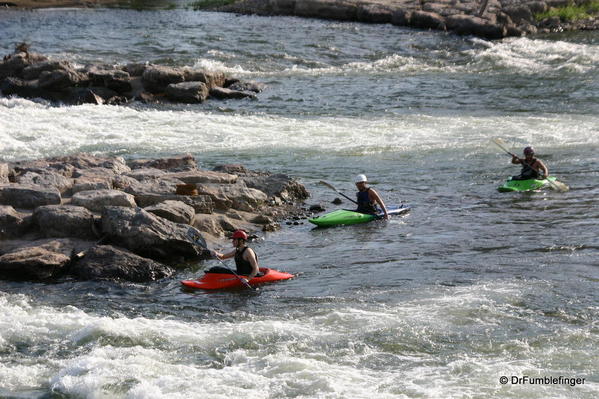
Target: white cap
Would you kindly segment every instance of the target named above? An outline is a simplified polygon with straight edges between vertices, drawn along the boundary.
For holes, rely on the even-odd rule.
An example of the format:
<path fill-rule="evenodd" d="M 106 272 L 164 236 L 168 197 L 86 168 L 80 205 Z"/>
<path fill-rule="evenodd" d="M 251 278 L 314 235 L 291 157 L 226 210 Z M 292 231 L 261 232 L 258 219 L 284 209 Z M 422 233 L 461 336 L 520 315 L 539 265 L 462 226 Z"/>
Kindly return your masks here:
<path fill-rule="evenodd" d="M 362 174 L 360 174 L 355 177 L 355 183 L 363 182 L 367 182 L 368 181 L 366 175 Z"/>

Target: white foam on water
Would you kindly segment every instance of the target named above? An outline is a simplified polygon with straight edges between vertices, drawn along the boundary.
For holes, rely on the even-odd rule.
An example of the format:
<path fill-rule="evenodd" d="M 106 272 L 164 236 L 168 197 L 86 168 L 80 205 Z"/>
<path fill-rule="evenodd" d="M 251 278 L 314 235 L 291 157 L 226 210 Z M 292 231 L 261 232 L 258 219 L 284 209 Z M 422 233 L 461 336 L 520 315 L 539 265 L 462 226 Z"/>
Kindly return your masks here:
<path fill-rule="evenodd" d="M 489 42 L 478 40 L 477 42 L 488 47 L 482 51 L 475 49 L 466 51 L 479 62 L 479 66 L 485 65 L 498 66 L 526 75 L 533 74 L 546 73 L 553 75 L 562 71 L 567 71 L 575 73 L 584 73 L 596 70 L 599 63 L 599 46 L 561 41 L 553 41 L 521 37 L 523 38 L 512 38 L 494 42 Z"/>
<path fill-rule="evenodd" d="M 80 151 L 100 153 L 137 154 L 232 151 L 300 151 L 359 154 L 452 148 L 475 148 L 487 145 L 491 136 L 503 137 L 506 141 L 514 139 L 514 144 L 543 142 L 547 146 L 557 146 L 599 144 L 599 116 L 584 115 L 504 116 L 477 117 L 469 116 L 436 116 L 417 114 L 390 116 L 373 120 L 368 118 L 326 117 L 304 119 L 264 114 L 247 115 L 204 112 L 192 109 L 179 111 L 139 110 L 127 107 L 87 105 L 68 107 L 54 107 L 22 99 L 0 98 L 0 158 L 7 160 L 33 159 L 67 154 Z"/>
<path fill-rule="evenodd" d="M 96 316 L 72 307 L 60 309 L 33 304 L 26 296 L 0 294 L 0 335 L 5 353 L 16 345 L 26 343 L 48 349 L 43 355 L 2 361 L 0 380 L 9 382 L 3 389 L 51 389 L 62 394 L 91 398 L 222 398 L 241 397 L 256 398 L 275 397 L 386 398 L 431 397 L 457 398 L 482 396 L 493 397 L 567 398 L 574 388 L 567 386 L 512 386 L 503 389 L 497 380 L 503 375 L 569 375 L 571 365 L 586 365 L 577 369 L 593 375 L 599 340 L 591 325 L 562 324 L 560 328 L 546 328 L 549 321 L 544 315 L 516 304 L 546 289 L 542 283 L 529 284 L 525 281 L 504 281 L 470 286 L 433 288 L 414 293 L 413 298 L 386 304 L 366 303 L 315 309 L 306 314 L 296 314 L 294 318 L 254 317 L 233 322 L 188 322 L 179 320 Z M 590 398 L 599 385 L 590 381 L 576 388 L 580 398 Z M 521 335 L 523 325 L 538 329 L 540 334 Z"/>

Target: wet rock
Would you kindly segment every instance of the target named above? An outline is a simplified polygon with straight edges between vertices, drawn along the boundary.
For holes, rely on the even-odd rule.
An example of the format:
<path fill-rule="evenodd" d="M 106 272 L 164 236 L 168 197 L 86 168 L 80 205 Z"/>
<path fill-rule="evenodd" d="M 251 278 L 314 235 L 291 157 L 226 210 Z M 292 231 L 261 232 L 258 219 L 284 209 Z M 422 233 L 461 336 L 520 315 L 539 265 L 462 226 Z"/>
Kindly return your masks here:
<path fill-rule="evenodd" d="M 338 197 L 336 197 L 332 202 L 332 204 L 338 205 L 343 203 L 343 201 Z"/>
<path fill-rule="evenodd" d="M 11 181 L 9 180 L 10 170 L 9 165 L 5 163 L 0 163 L 0 184 L 8 183 Z"/>
<path fill-rule="evenodd" d="M 28 54 L 24 52 L 18 52 L 10 55 L 0 62 L 0 80 L 9 77 L 22 77 L 22 72 L 24 68 L 30 65 Z"/>
<path fill-rule="evenodd" d="M 167 176 L 173 177 L 187 184 L 209 183 L 216 184 L 234 184 L 238 181 L 238 176 L 230 174 L 219 172 L 204 170 L 196 170 L 198 171 L 193 171 L 172 173 Z"/>
<path fill-rule="evenodd" d="M 64 270 L 70 261 L 70 257 L 60 253 L 52 252 L 46 249 L 37 247 L 20 249 L 0 256 L 0 278 L 4 279 L 19 280 L 45 280 L 55 276 Z"/>
<path fill-rule="evenodd" d="M 237 82 L 232 83 L 225 88 L 236 91 L 249 92 L 253 92 L 258 93 L 263 91 L 267 86 L 263 83 L 252 81 L 243 82 L 239 81 L 235 81 Z"/>
<path fill-rule="evenodd" d="M 183 82 L 185 80 L 184 73 L 180 70 L 173 68 L 162 66 L 153 65 L 146 68 L 142 76 L 142 82 L 145 89 L 151 93 L 160 93 L 164 92 L 169 84 L 174 84 Z"/>
<path fill-rule="evenodd" d="M 44 97 L 44 91 L 40 88 L 37 80 L 31 80 L 27 81 L 16 77 L 6 77 L 0 84 L 0 90 L 5 96 L 14 95 L 26 98 Z"/>
<path fill-rule="evenodd" d="M 149 168 L 153 168 L 173 172 L 194 170 L 198 169 L 197 163 L 194 157 L 190 154 L 183 154 L 181 155 L 164 158 L 141 160 L 131 160 L 128 164 L 132 169 Z"/>
<path fill-rule="evenodd" d="M 29 65 L 23 69 L 22 74 L 23 79 L 27 80 L 31 80 L 38 79 L 41 73 L 47 71 L 49 72 L 57 70 L 72 70 L 73 68 L 68 62 L 64 61 L 46 61 L 30 65 Z"/>
<path fill-rule="evenodd" d="M 226 164 L 224 165 L 220 165 L 216 166 L 213 170 L 219 172 L 225 173 L 233 175 L 240 175 L 245 176 L 249 174 L 250 172 L 246 167 L 240 164 Z"/>
<path fill-rule="evenodd" d="M 309 197 L 309 194 L 304 186 L 289 176 L 284 174 L 274 174 L 270 175 L 267 175 L 244 177 L 240 179 L 249 187 L 257 189 L 267 194 L 268 197 L 279 197 L 285 201 L 303 200 Z"/>
<path fill-rule="evenodd" d="M 270 217 L 265 215 L 262 215 L 260 214 L 251 219 L 251 222 L 254 223 L 264 225 L 274 224 L 274 220 Z"/>
<path fill-rule="evenodd" d="M 93 191 L 81 191 L 74 194 L 71 200 L 72 204 L 84 207 L 92 211 L 101 212 L 106 206 L 135 207 L 137 206 L 133 195 L 117 190 L 95 190 Z"/>
<path fill-rule="evenodd" d="M 46 188 L 32 185 L 12 184 L 0 184 L 0 205 L 9 205 L 16 208 L 33 209 L 39 206 L 46 205 L 61 204 L 61 196 L 58 190 L 54 188 Z"/>
<path fill-rule="evenodd" d="M 200 82 L 204 83 L 209 90 L 216 87 L 220 87 L 224 85 L 226 80 L 224 73 L 220 72 L 213 72 L 201 71 L 186 69 L 183 72 L 185 77 L 185 81 L 194 82 Z"/>
<path fill-rule="evenodd" d="M 71 189 L 72 194 L 83 191 L 98 190 L 107 190 L 112 189 L 111 179 L 95 178 L 88 178 L 82 177 L 74 180 L 74 183 Z"/>
<path fill-rule="evenodd" d="M 7 238 L 20 235 L 23 229 L 24 225 L 24 220 L 22 216 L 11 206 L 0 205 L 0 240 L 7 239 Z"/>
<path fill-rule="evenodd" d="M 391 22 L 393 25 L 400 26 L 411 26 L 412 11 L 401 9 L 396 9 L 392 14 Z"/>
<path fill-rule="evenodd" d="M 357 7 L 356 19 L 361 22 L 374 23 L 391 23 L 393 11 L 389 8 L 383 5 L 375 4 L 362 4 Z"/>
<path fill-rule="evenodd" d="M 246 211 L 251 211 L 256 209 L 265 203 L 268 198 L 264 192 L 253 188 L 249 188 L 242 182 L 233 185 L 201 184 L 195 184 L 199 194 L 210 196 L 217 209 L 226 210 L 230 208 Z"/>
<path fill-rule="evenodd" d="M 429 12 L 423 11 L 414 11 L 411 15 L 410 22 L 410 26 L 415 28 L 426 29 L 445 30 L 446 28 L 444 18 L 440 15 L 436 13 Z"/>
<path fill-rule="evenodd" d="M 92 66 L 87 71 L 91 84 L 95 86 L 105 87 L 121 94 L 129 92 L 132 90 L 132 86 L 130 82 L 130 76 L 128 72 L 114 68 L 104 69 L 97 66 Z"/>
<path fill-rule="evenodd" d="M 448 16 L 445 21 L 447 28 L 459 34 L 466 35 L 474 35 L 491 39 L 498 39 L 504 37 L 506 33 L 504 26 L 496 24 L 491 24 L 487 21 L 478 17 L 461 15 Z"/>
<path fill-rule="evenodd" d="M 148 66 L 148 64 L 142 63 L 129 63 L 123 67 L 123 70 L 128 73 L 131 77 L 141 77 Z"/>
<path fill-rule="evenodd" d="M 140 208 L 112 207 L 105 207 L 102 213 L 102 232 L 108 236 L 112 242 L 117 243 L 139 255 L 155 259 L 167 259 L 171 257 L 195 258 L 203 251 L 192 243 L 187 234 L 189 226 L 172 222 L 154 215 Z M 201 237 L 199 230 L 197 234 Z"/>
<path fill-rule="evenodd" d="M 79 279 L 84 280 L 118 279 L 135 282 L 148 282 L 172 276 L 174 272 L 172 269 L 162 264 L 147 258 L 141 257 L 123 249 L 108 245 L 97 245 L 86 251 L 81 259 L 76 261 L 70 268 L 70 273 Z"/>
<path fill-rule="evenodd" d="M 309 207 L 309 211 L 314 212 L 322 212 L 326 210 L 321 204 L 314 204 L 316 205 L 312 205 Z"/>
<path fill-rule="evenodd" d="M 16 182 L 25 185 L 33 185 L 52 189 L 56 189 L 62 194 L 67 192 L 73 187 L 73 181 L 60 174 L 54 172 L 41 169 L 33 171 L 28 171 L 21 175 L 16 176 Z"/>
<path fill-rule="evenodd" d="M 52 71 L 44 71 L 40 73 L 38 80 L 38 85 L 40 89 L 51 91 L 60 91 L 68 88 L 75 85 L 79 82 L 81 78 L 76 71 L 72 70 L 56 70 Z"/>
<path fill-rule="evenodd" d="M 72 104 L 78 105 L 85 104 L 92 104 L 99 105 L 104 104 L 106 100 L 99 95 L 94 92 L 91 88 L 78 88 L 73 88 L 70 92 L 68 102 Z"/>
<path fill-rule="evenodd" d="M 238 99 L 249 98 L 254 99 L 256 98 L 255 94 L 251 92 L 234 90 L 227 88 L 217 87 L 213 87 L 215 88 L 210 89 L 209 94 L 210 97 L 218 99 Z"/>
<path fill-rule="evenodd" d="M 272 232 L 280 230 L 281 226 L 279 223 L 271 223 L 263 226 L 262 231 L 267 232 Z"/>
<path fill-rule="evenodd" d="M 123 174 L 131 171 L 122 157 L 100 157 L 85 153 L 79 153 L 70 156 L 50 158 L 48 162 L 52 164 L 63 164 L 70 165 L 81 172 L 83 170 L 89 169 L 94 170 L 108 169 L 114 174 Z M 73 177 L 80 177 L 74 174 Z"/>
<path fill-rule="evenodd" d="M 84 207 L 68 205 L 49 205 L 47 206 L 41 206 L 35 209 L 33 213 L 33 221 L 38 227 L 43 236 L 48 237 L 72 237 L 93 239 L 97 238 L 94 233 L 93 228 L 94 218 L 92 213 Z"/>
<path fill-rule="evenodd" d="M 180 82 L 182 83 L 170 84 L 168 85 L 165 90 L 166 97 L 170 100 L 175 102 L 190 103 L 201 103 L 205 101 L 208 96 L 209 91 L 205 83 L 199 82 Z"/>
<path fill-rule="evenodd" d="M 145 168 L 141 169 L 135 169 L 125 175 L 131 177 L 138 181 L 150 180 L 154 180 L 160 177 L 162 177 L 167 173 L 163 170 L 155 168 Z"/>
<path fill-rule="evenodd" d="M 147 211 L 161 217 L 176 223 L 190 224 L 195 216 L 195 212 L 194 208 L 180 201 L 166 200 L 155 205 L 144 208 Z"/>

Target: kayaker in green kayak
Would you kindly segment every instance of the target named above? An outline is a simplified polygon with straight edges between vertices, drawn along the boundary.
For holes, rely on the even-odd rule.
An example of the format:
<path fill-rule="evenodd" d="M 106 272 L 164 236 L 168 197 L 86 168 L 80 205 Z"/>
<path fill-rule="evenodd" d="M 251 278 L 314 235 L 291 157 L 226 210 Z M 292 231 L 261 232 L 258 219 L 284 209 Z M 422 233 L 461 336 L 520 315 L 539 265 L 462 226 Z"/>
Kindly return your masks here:
<path fill-rule="evenodd" d="M 540 160 L 534 157 L 535 153 L 533 147 L 527 146 L 523 151 L 525 158 L 523 159 L 516 156 L 512 154 L 512 164 L 521 164 L 522 166 L 521 174 L 517 176 L 513 176 L 511 180 L 545 179 L 549 174 L 548 169 L 544 163 Z"/>
<path fill-rule="evenodd" d="M 387 209 L 382 199 L 375 190 L 367 186 L 367 177 L 363 174 L 356 175 L 355 182 L 356 186 L 359 190 L 357 194 L 357 201 L 358 207 L 356 211 L 360 213 L 369 214 L 377 214 L 376 204 L 379 205 L 384 214 L 384 220 L 389 218 Z"/>
<path fill-rule="evenodd" d="M 236 230 L 232 236 L 232 243 L 236 250 L 224 254 L 216 251 L 211 251 L 211 255 L 221 260 L 225 259 L 234 258 L 236 266 L 236 273 L 241 276 L 247 276 L 247 278 L 241 277 L 246 283 L 255 277 L 259 273 L 258 258 L 254 251 L 247 246 L 248 235 L 242 230 Z"/>

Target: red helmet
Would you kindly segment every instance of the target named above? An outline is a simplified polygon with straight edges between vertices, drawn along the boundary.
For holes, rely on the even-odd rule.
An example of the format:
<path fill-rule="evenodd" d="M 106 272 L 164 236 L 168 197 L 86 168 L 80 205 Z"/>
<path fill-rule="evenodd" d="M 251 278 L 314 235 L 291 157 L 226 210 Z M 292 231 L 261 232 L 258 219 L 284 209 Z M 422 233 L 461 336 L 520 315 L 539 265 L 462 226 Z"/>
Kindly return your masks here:
<path fill-rule="evenodd" d="M 234 239 L 242 239 L 247 241 L 248 237 L 248 235 L 242 230 L 236 230 L 233 234 L 231 238 Z"/>
<path fill-rule="evenodd" d="M 535 152 L 533 147 L 532 146 L 528 146 L 524 148 L 523 153 L 526 155 L 534 155 Z"/>

